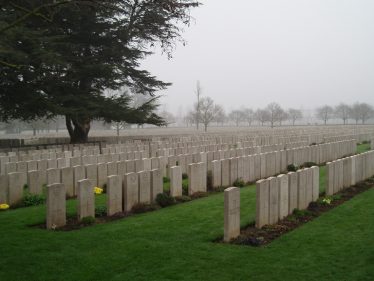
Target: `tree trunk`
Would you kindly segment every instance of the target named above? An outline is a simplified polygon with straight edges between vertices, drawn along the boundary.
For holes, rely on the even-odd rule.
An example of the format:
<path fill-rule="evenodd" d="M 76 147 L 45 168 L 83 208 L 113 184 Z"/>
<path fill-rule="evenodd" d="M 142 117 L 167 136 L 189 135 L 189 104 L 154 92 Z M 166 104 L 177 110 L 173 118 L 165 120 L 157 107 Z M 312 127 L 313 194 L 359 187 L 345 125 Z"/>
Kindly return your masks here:
<path fill-rule="evenodd" d="M 76 117 L 66 116 L 66 124 L 70 137 L 70 143 L 84 143 L 88 141 L 88 134 L 90 130 L 90 126 L 91 120 L 89 117 Z"/>

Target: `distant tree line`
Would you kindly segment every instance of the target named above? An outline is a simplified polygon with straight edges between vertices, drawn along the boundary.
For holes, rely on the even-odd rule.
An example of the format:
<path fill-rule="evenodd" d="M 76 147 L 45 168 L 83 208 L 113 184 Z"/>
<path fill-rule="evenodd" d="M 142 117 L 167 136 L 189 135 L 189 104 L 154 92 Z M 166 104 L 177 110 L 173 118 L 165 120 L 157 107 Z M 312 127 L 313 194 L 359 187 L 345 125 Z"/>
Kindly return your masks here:
<path fill-rule="evenodd" d="M 199 106 L 196 102 L 191 110 L 184 116 L 183 121 L 187 127 L 195 125 L 198 128 L 197 122 L 203 124 L 205 132 L 213 122 L 217 126 L 231 125 L 240 126 L 250 126 L 255 125 L 275 127 L 280 126 L 286 122 L 289 124 L 296 125 L 298 121 L 301 125 L 304 118 L 302 110 L 293 108 L 283 109 L 278 103 L 272 102 L 263 108 L 259 108 L 255 110 L 247 107 L 236 109 L 226 113 L 222 106 L 217 104 L 209 97 L 199 97 Z M 338 119 L 342 120 L 342 124 L 352 124 L 351 119 L 356 124 L 366 124 L 368 120 L 374 117 L 374 110 L 372 106 L 366 103 L 356 103 L 352 105 L 342 103 L 336 106 L 331 106 L 325 105 L 317 108 L 315 112 L 315 117 L 326 125 L 329 121 Z"/>
<path fill-rule="evenodd" d="M 272 127 L 279 125 L 280 127 L 284 121 L 289 121 L 294 125 L 299 120 L 303 118 L 302 110 L 291 108 L 286 110 L 276 103 L 270 103 L 265 108 L 261 108 L 254 110 L 250 108 L 244 107 L 240 109 L 236 109 L 226 113 L 222 106 L 214 103 L 212 99 L 208 97 L 201 97 L 199 106 L 195 102 L 193 109 L 188 112 L 184 117 L 184 122 L 187 127 L 195 125 L 197 121 L 204 125 L 205 132 L 210 124 L 214 123 L 218 126 L 223 126 L 226 124 L 233 124 L 236 126 L 246 126 L 259 125 L 264 126 L 268 124 Z"/>
<path fill-rule="evenodd" d="M 352 105 L 348 105 L 343 103 L 341 103 L 334 107 L 327 105 L 317 108 L 316 113 L 316 117 L 322 121 L 326 125 L 329 120 L 336 119 L 341 119 L 344 125 L 349 123 L 349 120 L 353 120 L 357 124 L 366 124 L 368 120 L 374 116 L 374 111 L 373 106 L 366 103 L 356 103 Z"/>

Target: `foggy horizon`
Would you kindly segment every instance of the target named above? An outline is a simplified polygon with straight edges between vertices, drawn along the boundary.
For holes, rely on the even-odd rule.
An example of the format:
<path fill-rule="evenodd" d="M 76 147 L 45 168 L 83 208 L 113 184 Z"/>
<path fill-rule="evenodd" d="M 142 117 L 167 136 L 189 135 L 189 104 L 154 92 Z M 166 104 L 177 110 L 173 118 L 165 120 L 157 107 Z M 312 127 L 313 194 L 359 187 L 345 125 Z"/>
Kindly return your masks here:
<path fill-rule="evenodd" d="M 356 102 L 364 102 L 374 105 L 374 56 L 372 52 L 374 45 L 372 34 L 374 27 L 374 19 L 371 13 L 374 9 L 374 2 L 366 1 L 301 1 L 289 0 L 280 2 L 274 0 L 256 1 L 237 1 L 229 4 L 222 0 L 206 0 L 200 8 L 192 10 L 191 15 L 195 20 L 182 35 L 187 42 L 186 47 L 178 42 L 171 61 L 157 49 L 155 54 L 147 58 L 142 66 L 163 81 L 174 83 L 167 90 L 156 93 L 162 95 L 160 108 L 175 114 L 186 114 L 196 100 L 195 90 L 197 80 L 201 83 L 202 95 L 211 97 L 216 103 L 222 105 L 227 112 L 241 107 L 262 108 L 271 102 L 278 102 L 282 107 L 300 109 L 305 112 L 313 112 L 315 108 L 326 104 L 333 106 L 342 103 L 352 104 Z"/>

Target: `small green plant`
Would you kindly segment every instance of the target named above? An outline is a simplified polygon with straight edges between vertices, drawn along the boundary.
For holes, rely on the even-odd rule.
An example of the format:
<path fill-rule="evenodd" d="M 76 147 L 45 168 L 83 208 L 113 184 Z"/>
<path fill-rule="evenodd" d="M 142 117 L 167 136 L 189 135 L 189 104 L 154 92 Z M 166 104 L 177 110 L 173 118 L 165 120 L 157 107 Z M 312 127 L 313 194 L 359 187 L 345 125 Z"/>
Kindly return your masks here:
<path fill-rule="evenodd" d="M 165 207 L 176 204 L 175 203 L 175 198 L 174 198 L 168 194 L 164 193 L 159 193 L 156 198 L 156 202 L 162 207 Z"/>
<path fill-rule="evenodd" d="M 170 180 L 168 177 L 163 177 L 163 183 L 167 183 L 171 181 Z"/>
<path fill-rule="evenodd" d="M 331 205 L 332 202 L 338 200 L 339 200 L 343 197 L 339 194 L 334 194 L 336 195 L 327 196 L 319 198 L 317 202 L 322 205 Z"/>
<path fill-rule="evenodd" d="M 295 164 L 289 164 L 287 167 L 287 171 L 290 172 L 295 172 L 300 168 Z"/>
<path fill-rule="evenodd" d="M 81 224 L 86 225 L 91 225 L 95 223 L 95 218 L 91 216 L 88 216 L 81 219 Z"/>
<path fill-rule="evenodd" d="M 325 205 L 330 205 L 332 201 L 330 198 L 323 198 L 322 200 L 322 204 Z"/>
<path fill-rule="evenodd" d="M 331 199 L 335 201 L 335 200 L 339 200 L 343 197 L 342 196 L 341 194 L 334 194 L 336 195 L 332 195 L 331 198 Z"/>
<path fill-rule="evenodd" d="M 36 194 L 26 193 L 22 201 L 22 205 L 26 207 L 31 206 L 35 206 L 44 204 L 46 201 L 46 196 L 43 194 Z"/>
<path fill-rule="evenodd" d="M 95 209 L 95 216 L 98 217 L 103 217 L 107 215 L 107 207 L 105 206 L 97 206 Z"/>
<path fill-rule="evenodd" d="M 237 179 L 236 179 L 233 184 L 234 187 L 239 187 L 241 188 L 245 186 L 245 183 L 243 179 L 241 178 Z"/>
<path fill-rule="evenodd" d="M 188 179 L 188 177 L 187 173 L 183 173 L 182 175 L 182 179 Z"/>
<path fill-rule="evenodd" d="M 313 214 L 309 211 L 307 210 L 303 210 L 295 209 L 294 208 L 293 215 L 297 218 L 308 216 L 310 216 Z"/>

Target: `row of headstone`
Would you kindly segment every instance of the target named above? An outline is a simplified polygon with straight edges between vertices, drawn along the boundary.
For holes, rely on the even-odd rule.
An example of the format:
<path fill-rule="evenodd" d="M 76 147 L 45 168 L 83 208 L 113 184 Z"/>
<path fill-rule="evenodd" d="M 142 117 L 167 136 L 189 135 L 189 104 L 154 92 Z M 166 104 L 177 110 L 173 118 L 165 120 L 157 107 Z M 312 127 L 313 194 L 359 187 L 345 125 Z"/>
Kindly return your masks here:
<path fill-rule="evenodd" d="M 147 153 L 144 151 L 139 151 L 123 153 L 118 153 L 94 155 L 82 155 L 84 156 L 76 155 L 71 157 L 71 151 L 64 151 L 69 153 L 58 158 L 52 157 L 48 159 L 41 159 L 37 157 L 31 160 L 23 161 L 17 161 L 16 157 L 6 157 L 4 156 L 0 157 L 0 174 L 6 174 L 12 172 L 26 172 L 32 170 L 37 170 L 41 169 L 71 167 L 79 165 L 85 165 L 103 163 L 122 161 L 130 160 L 145 161 Z M 208 162 L 213 160 L 213 158 L 217 159 L 217 153 L 220 159 L 223 158 L 235 157 L 263 152 L 263 147 L 257 146 L 259 147 L 252 147 L 244 149 L 242 148 L 207 152 Z M 196 159 L 196 155 L 202 154 L 200 152 L 192 153 L 193 160 L 189 163 L 196 163 L 202 160 L 200 159 Z M 267 151 L 270 149 L 277 150 L 279 145 L 268 146 Z M 153 162 L 156 158 L 163 162 L 164 156 L 150 158 Z M 165 161 L 168 162 L 170 157 L 170 162 L 177 156 L 169 155 Z M 186 173 L 188 162 L 183 168 L 183 172 Z M 187 154 L 178 154 L 182 156 Z M 211 170 L 209 166 L 207 170 Z"/>
<path fill-rule="evenodd" d="M 150 171 L 143 171 L 136 173 L 127 173 L 123 176 L 115 175 L 108 176 L 107 181 L 107 200 L 106 204 L 107 210 L 107 215 L 110 216 L 124 212 L 130 212 L 135 205 L 139 203 L 148 204 L 156 200 L 156 195 L 163 192 L 163 184 L 161 172 L 158 169 Z M 66 223 L 66 199 L 65 195 L 66 191 L 64 183 L 55 183 L 47 186 L 47 201 L 46 224 L 47 228 L 51 229 L 64 226 Z M 83 179 L 78 181 L 77 192 L 77 211 L 78 221 L 86 217 L 95 217 L 95 208 L 94 185 L 90 179 Z"/>
<path fill-rule="evenodd" d="M 308 162 L 313 162 L 320 165 L 325 159 L 336 159 L 345 155 L 353 154 L 355 150 L 355 140 L 349 140 L 335 143 L 318 145 L 280 151 L 245 156 L 211 161 L 212 181 L 213 188 L 217 188 L 222 186 L 227 187 L 233 185 L 237 180 L 241 180 L 245 183 L 249 183 L 272 176 L 274 176 L 283 172 L 287 171 L 287 166 L 291 164 L 295 164 L 299 165 Z"/>
<path fill-rule="evenodd" d="M 28 184 L 31 193 L 36 194 L 40 194 L 44 184 L 60 183 L 61 182 L 65 184 L 68 196 L 76 196 L 77 181 L 86 178 L 90 179 L 94 185 L 102 187 L 106 184 L 107 175 L 122 175 L 132 172 L 149 171 L 153 169 L 160 169 L 163 177 L 170 176 L 170 167 L 176 166 L 180 166 L 182 173 L 196 173 L 193 167 L 192 172 L 188 168 L 190 164 L 204 163 L 205 170 L 199 170 L 198 173 L 206 173 L 212 170 L 213 187 L 228 186 L 232 185 L 236 180 L 241 179 L 245 182 L 253 182 L 259 179 L 273 176 L 282 172 L 286 171 L 288 165 L 299 159 L 304 162 L 313 161 L 315 155 L 324 155 L 323 159 L 332 160 L 350 154 L 354 151 L 355 140 L 350 141 L 340 142 L 260 154 L 210 161 L 208 159 L 219 159 L 225 156 L 225 152 L 205 153 L 198 153 L 191 155 L 182 155 L 176 156 L 139 159 L 95 164 L 79 165 L 79 162 L 73 163 L 74 167 L 69 167 L 66 163 L 67 158 L 58 159 L 63 161 L 49 160 L 45 160 L 11 163 L 6 163 L 7 174 L 17 172 L 26 174 L 26 181 L 22 184 Z M 203 179 L 204 184 L 191 184 L 191 193 L 200 192 L 206 192 L 206 175 Z M 8 193 L 9 185 L 8 181 L 4 180 L 0 182 L 0 189 L 4 193 Z M 337 157 L 331 159 L 327 157 Z"/>
<path fill-rule="evenodd" d="M 311 202 L 316 201 L 319 196 L 319 167 L 313 166 L 312 168 L 308 168 L 285 174 L 278 175 L 277 177 L 272 177 L 258 181 L 256 184 L 256 227 L 261 228 L 262 226 L 276 223 L 290 214 L 296 209 L 302 210 L 307 208 Z"/>
<path fill-rule="evenodd" d="M 374 174 L 374 151 L 369 151 L 364 153 L 353 156 L 348 157 L 327 163 L 326 167 L 327 171 L 326 178 L 326 195 L 332 195 L 337 193 L 345 188 L 352 186 L 373 176 Z"/>

